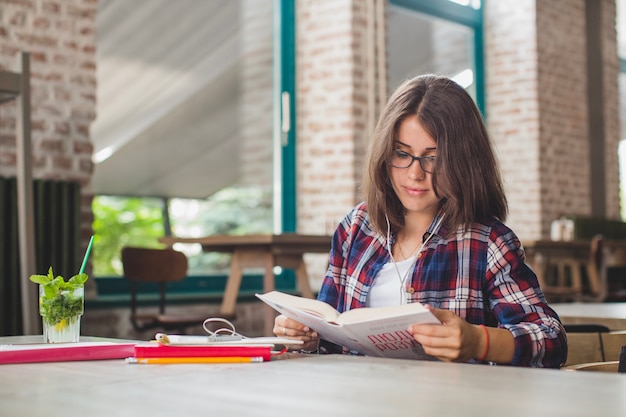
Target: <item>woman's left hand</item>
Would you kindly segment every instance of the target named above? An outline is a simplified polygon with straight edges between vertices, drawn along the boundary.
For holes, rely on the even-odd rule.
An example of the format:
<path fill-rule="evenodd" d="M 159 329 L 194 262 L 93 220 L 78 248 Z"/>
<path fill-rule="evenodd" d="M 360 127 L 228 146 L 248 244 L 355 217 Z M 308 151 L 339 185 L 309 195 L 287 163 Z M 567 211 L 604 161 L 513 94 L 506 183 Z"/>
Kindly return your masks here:
<path fill-rule="evenodd" d="M 412 334 L 415 340 L 423 346 L 425 353 L 433 356 L 443 361 L 465 362 L 471 359 L 480 357 L 484 351 L 486 342 L 484 332 L 480 327 L 469 323 L 461 318 L 451 311 L 426 306 L 444 325 L 420 324 L 415 324 L 409 327 L 408 331 Z"/>

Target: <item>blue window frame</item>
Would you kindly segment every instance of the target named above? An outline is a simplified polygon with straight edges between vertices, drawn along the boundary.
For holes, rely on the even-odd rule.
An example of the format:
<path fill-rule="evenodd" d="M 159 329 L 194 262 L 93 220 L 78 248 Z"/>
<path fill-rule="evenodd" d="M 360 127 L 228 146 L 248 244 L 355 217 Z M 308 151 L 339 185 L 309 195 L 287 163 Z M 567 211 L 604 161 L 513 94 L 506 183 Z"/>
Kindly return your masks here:
<path fill-rule="evenodd" d="M 405 8 L 451 22 L 470 28 L 473 32 L 473 60 L 476 86 L 475 96 L 476 102 L 483 115 L 485 115 L 484 63 L 483 52 L 483 27 L 482 6 L 473 7 L 464 5 L 448 0 L 390 0 L 390 4 Z"/>

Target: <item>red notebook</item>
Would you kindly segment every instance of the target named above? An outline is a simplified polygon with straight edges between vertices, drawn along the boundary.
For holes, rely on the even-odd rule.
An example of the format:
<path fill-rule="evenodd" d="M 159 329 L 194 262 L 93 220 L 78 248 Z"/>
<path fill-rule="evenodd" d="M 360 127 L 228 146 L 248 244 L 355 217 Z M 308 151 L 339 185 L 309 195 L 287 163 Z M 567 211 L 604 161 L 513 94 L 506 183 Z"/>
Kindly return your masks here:
<path fill-rule="evenodd" d="M 26 344 L 0 345 L 0 364 L 30 363 L 45 362 L 80 361 L 114 359 L 120 359 L 133 356 L 135 343 L 95 342 L 79 342 L 77 343 L 43 344 Z"/>
<path fill-rule="evenodd" d="M 206 345 L 165 345 L 156 342 L 139 344 L 134 346 L 134 357 L 139 358 L 160 358 L 183 357 L 262 357 L 264 361 L 269 361 L 271 357 L 271 350 L 273 345 L 230 345 L 226 346 Z"/>

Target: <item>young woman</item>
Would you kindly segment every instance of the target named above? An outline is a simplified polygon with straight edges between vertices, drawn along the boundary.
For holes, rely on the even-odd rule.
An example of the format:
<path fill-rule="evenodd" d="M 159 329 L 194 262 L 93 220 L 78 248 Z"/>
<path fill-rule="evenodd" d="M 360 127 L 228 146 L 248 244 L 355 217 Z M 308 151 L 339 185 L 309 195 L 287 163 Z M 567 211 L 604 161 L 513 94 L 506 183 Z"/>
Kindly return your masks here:
<path fill-rule="evenodd" d="M 518 238 L 504 223 L 507 213 L 507 203 L 494 151 L 480 114 L 471 97 L 458 84 L 444 77 L 425 75 L 404 82 L 390 98 L 380 118 L 370 145 L 364 182 L 365 202 L 358 205 L 344 218 L 334 234 L 328 270 L 318 297 L 342 312 L 352 309 L 418 302 L 427 305 L 444 325 L 412 325 L 409 331 L 426 352 L 444 361 L 483 362 L 538 367 L 559 367 L 567 358 L 567 342 L 565 332 L 557 315 L 547 304 L 534 273 L 524 262 L 525 254 Z M 304 340 L 304 350 L 315 350 L 319 345 L 319 336 L 303 325 L 280 315 L 275 321 L 274 334 Z"/>

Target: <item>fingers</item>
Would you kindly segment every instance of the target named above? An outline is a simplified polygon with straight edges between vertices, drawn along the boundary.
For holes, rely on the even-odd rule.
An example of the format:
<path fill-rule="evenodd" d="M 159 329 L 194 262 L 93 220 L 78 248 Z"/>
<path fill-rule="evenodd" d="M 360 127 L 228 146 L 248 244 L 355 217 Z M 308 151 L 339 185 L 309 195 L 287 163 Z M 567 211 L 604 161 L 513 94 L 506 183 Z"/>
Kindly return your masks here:
<path fill-rule="evenodd" d="M 283 315 L 279 315 L 275 320 L 274 326 L 272 332 L 279 337 L 289 337 L 289 338 L 302 340 L 305 342 L 316 340 L 319 338 L 318 334 L 306 326 L 294 320 L 290 319 Z"/>
<path fill-rule="evenodd" d="M 471 353 L 476 342 L 474 334 L 471 330 L 472 325 L 462 319 L 452 312 L 446 310 L 430 309 L 444 325 L 438 325 L 418 324 L 410 326 L 408 330 L 417 342 L 421 344 L 427 354 L 434 356 L 444 361 L 465 361 L 471 359 Z"/>
<path fill-rule="evenodd" d="M 426 305 L 426 307 L 438 320 L 444 324 L 446 324 L 451 321 L 455 321 L 456 319 L 460 319 L 455 313 L 449 310 L 439 309 Z"/>
<path fill-rule="evenodd" d="M 429 355 L 434 356 L 443 361 L 453 361 L 460 359 L 462 348 L 461 339 L 452 335 L 451 333 L 443 332 L 439 331 L 439 329 L 426 329 L 427 325 L 418 325 L 413 327 L 415 327 L 416 331 L 412 333 L 414 339 L 421 344 L 425 352 Z M 444 327 L 442 326 L 431 326 L 434 327 Z"/>

